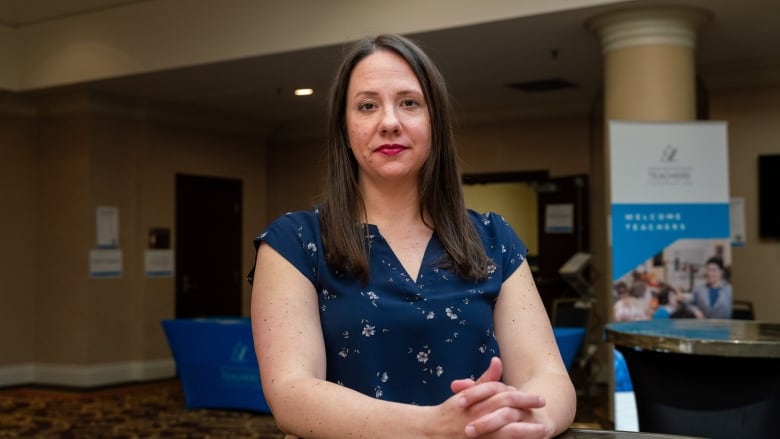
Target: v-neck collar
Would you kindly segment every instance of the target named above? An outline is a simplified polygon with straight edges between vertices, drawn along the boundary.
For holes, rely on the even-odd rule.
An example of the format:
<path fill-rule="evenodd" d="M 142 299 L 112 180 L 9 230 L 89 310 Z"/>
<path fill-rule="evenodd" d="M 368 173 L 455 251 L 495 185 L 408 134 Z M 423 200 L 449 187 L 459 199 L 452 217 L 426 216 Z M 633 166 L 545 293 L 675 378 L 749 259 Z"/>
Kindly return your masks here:
<path fill-rule="evenodd" d="M 369 251 L 371 251 L 371 243 L 373 239 L 380 239 L 384 244 L 388 257 L 392 258 L 392 262 L 398 266 L 402 271 L 404 276 L 416 285 L 420 286 L 420 283 L 424 277 L 424 270 L 426 266 L 430 265 L 429 260 L 433 251 L 434 242 L 437 242 L 435 231 L 431 233 L 425 248 L 417 274 L 416 278 L 412 278 L 406 266 L 402 263 L 389 243 L 380 232 L 378 226 L 374 224 L 366 223 L 365 225 L 367 229 L 369 242 Z"/>

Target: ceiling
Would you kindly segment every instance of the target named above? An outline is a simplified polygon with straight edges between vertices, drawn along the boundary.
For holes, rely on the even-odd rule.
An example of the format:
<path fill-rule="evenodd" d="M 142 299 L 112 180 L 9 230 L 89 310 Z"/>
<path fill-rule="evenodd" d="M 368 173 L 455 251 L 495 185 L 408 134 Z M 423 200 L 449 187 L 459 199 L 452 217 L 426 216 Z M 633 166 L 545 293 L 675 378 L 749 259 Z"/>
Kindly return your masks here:
<path fill-rule="evenodd" d="M 151 0 L 0 0 L 0 24 L 13 27 L 24 26 L 52 20 L 64 18 L 75 15 L 90 13 L 134 3 L 139 3 Z"/>
<path fill-rule="evenodd" d="M 490 120 L 528 115 L 587 111 L 598 96 L 601 80 L 601 51 L 599 42 L 584 26 L 585 20 L 611 7 L 579 9 L 409 35 L 421 44 L 442 70 L 454 99 L 456 113 L 469 121 Z M 138 102 L 159 104 L 210 114 L 220 114 L 253 126 L 258 132 L 276 139 L 288 139 L 320 132 L 325 116 L 325 96 L 342 50 L 342 46 L 325 46 L 306 50 L 102 80 L 48 90 L 33 90 L 25 93 L 38 94 L 73 89 L 87 89 L 97 93 Z M 769 82 L 780 82 L 780 0 L 674 0 L 674 4 L 697 6 L 711 11 L 715 18 L 700 31 L 696 55 L 699 73 L 710 88 L 746 86 Z M 132 3 L 164 0 L 60 0 L 45 1 L 0 0 L 0 24 L 17 27 L 123 6 Z M 555 78 L 563 79 L 578 85 L 567 89 L 530 93 L 507 87 L 511 83 Z M 302 86 L 315 88 L 314 96 L 302 98 L 292 96 L 292 89 Z M 638 5 L 669 4 L 652 0 L 633 1 Z"/>

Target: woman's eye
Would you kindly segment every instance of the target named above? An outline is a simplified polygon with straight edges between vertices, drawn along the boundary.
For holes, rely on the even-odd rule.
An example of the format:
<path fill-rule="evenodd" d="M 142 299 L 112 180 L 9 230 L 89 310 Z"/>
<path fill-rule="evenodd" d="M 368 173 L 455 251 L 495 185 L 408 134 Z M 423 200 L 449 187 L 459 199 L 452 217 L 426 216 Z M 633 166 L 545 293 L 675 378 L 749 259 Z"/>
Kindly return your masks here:
<path fill-rule="evenodd" d="M 418 104 L 416 100 L 412 99 L 405 99 L 401 102 L 401 106 L 404 107 L 413 107 L 418 106 Z"/>
<path fill-rule="evenodd" d="M 366 102 L 359 104 L 358 109 L 362 111 L 369 111 L 374 109 L 377 107 L 371 102 Z"/>

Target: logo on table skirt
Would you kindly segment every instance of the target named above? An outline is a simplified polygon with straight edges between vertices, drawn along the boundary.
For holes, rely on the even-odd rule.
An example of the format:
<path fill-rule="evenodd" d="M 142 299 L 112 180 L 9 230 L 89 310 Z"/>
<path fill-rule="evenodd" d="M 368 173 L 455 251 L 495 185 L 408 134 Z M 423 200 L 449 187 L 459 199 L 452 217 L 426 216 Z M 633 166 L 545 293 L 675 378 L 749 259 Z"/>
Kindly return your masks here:
<path fill-rule="evenodd" d="M 230 366 L 227 365 L 219 367 L 219 371 L 222 385 L 231 387 L 260 388 L 260 378 L 258 369 L 253 367 L 239 366 Z"/>
<path fill-rule="evenodd" d="M 243 363 L 247 362 L 247 354 L 250 348 L 246 344 L 239 341 L 234 345 L 231 356 L 231 361 L 235 363 Z"/>

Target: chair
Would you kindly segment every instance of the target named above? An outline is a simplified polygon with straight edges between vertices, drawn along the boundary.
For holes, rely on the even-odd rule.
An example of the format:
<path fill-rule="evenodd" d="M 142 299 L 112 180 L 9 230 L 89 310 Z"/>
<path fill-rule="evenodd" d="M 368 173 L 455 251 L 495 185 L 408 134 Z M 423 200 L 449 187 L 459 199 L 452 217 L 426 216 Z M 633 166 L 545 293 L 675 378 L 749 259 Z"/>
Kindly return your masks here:
<path fill-rule="evenodd" d="M 577 298 L 559 298 L 553 300 L 551 318 L 552 326 L 579 327 L 589 328 L 590 319 L 592 311 L 592 305 L 589 301 Z"/>
<path fill-rule="evenodd" d="M 734 300 L 732 310 L 732 319 L 747 320 L 755 320 L 754 314 L 753 305 L 751 301 L 741 300 Z"/>
<path fill-rule="evenodd" d="M 589 328 L 590 328 L 593 305 L 591 301 L 579 298 L 558 298 L 553 300 L 552 306 L 551 321 L 553 327 L 573 327 L 584 328 L 585 332 L 581 343 L 576 352 L 576 358 L 582 367 L 588 361 L 591 354 L 587 349 Z"/>

